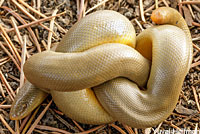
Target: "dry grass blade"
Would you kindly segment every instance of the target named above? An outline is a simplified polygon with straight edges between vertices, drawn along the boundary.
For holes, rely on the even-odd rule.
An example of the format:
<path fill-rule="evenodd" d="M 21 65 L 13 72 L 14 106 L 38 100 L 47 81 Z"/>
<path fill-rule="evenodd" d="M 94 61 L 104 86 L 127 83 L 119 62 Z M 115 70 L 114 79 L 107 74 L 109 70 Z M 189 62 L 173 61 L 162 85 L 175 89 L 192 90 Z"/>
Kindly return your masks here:
<path fill-rule="evenodd" d="M 37 125 L 46 112 L 51 104 L 52 103 L 52 99 L 49 103 L 41 113 L 32 125 L 28 131 L 27 134 L 31 134 L 34 129 Z"/>
<path fill-rule="evenodd" d="M 3 6 L 4 7 L 0 7 L 2 8 L 10 13 L 16 18 L 23 24 L 27 24 L 27 22 L 22 18 L 21 17 L 21 16 L 16 13 L 11 9 L 7 7 Z M 27 27 L 28 30 L 34 41 L 35 46 L 36 46 L 38 51 L 41 52 L 41 49 L 38 41 L 34 33 L 30 27 Z"/>
<path fill-rule="evenodd" d="M 182 132 L 182 129 L 178 127 L 172 123 L 167 121 L 163 121 L 168 124 L 175 129 L 181 132 Z"/>
<path fill-rule="evenodd" d="M 144 30 L 142 26 L 139 21 L 135 18 L 134 20 L 140 28 L 142 32 Z"/>
<path fill-rule="evenodd" d="M 93 132 L 105 126 L 106 125 L 101 125 L 99 126 L 98 126 L 89 130 L 79 133 L 77 134 L 88 134 Z"/>
<path fill-rule="evenodd" d="M 38 124 L 35 128 L 43 130 L 53 131 L 56 132 L 60 132 L 64 134 L 71 134 L 71 133 L 60 129 L 48 126 L 39 125 Z"/>
<path fill-rule="evenodd" d="M 1 114 L 0 113 L 0 118 L 1 122 L 5 125 L 12 134 L 15 134 L 14 130 L 10 127 Z"/>
<path fill-rule="evenodd" d="M 153 5 L 144 11 L 144 13 L 146 13 L 153 10 L 155 8 L 155 4 Z M 163 2 L 159 1 L 158 0 L 158 5 Z"/>
<path fill-rule="evenodd" d="M 158 0 L 155 0 L 156 10 L 158 7 Z"/>
<path fill-rule="evenodd" d="M 198 50 L 200 53 L 200 48 L 196 45 L 193 43 L 192 43 L 194 48 Z"/>
<path fill-rule="evenodd" d="M 118 126 L 114 124 L 110 124 L 110 126 L 111 126 L 117 130 L 122 134 L 126 134 L 126 132 L 124 131 Z"/>
<path fill-rule="evenodd" d="M 104 0 L 102 1 L 93 7 L 89 9 L 84 13 L 87 14 L 98 7 L 102 5 L 108 1 L 110 0 Z"/>

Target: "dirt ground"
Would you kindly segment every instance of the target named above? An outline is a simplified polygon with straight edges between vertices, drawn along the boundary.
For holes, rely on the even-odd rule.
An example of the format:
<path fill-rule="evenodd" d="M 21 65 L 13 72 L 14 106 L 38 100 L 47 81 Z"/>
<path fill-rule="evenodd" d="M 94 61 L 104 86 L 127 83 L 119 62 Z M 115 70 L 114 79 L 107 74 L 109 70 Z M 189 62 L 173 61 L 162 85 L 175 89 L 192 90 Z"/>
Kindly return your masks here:
<path fill-rule="evenodd" d="M 49 133 L 53 134 L 72 133 L 84 133 L 107 134 L 118 133 L 127 134 L 154 133 L 155 129 L 158 132 L 162 130 L 180 130 L 184 133 L 183 129 L 192 130 L 200 130 L 200 114 L 199 116 L 200 108 L 199 104 L 200 96 L 200 15 L 200 1 L 169 0 L 118 0 L 70 0 L 4 0 L 0 0 L 0 79 L 0 134 L 19 133 L 24 133 L 45 134 Z M 138 35 L 142 30 L 154 25 L 150 19 L 150 15 L 157 5 L 158 7 L 169 6 L 178 10 L 184 17 L 190 29 L 192 37 L 194 50 L 193 55 L 193 62 L 190 70 L 184 81 L 181 93 L 176 107 L 171 116 L 160 124 L 154 127 L 145 129 L 140 129 L 132 128 L 118 122 L 98 126 L 82 124 L 75 121 L 65 116 L 56 106 L 51 100 L 51 95 L 46 99 L 40 107 L 29 116 L 22 120 L 18 121 L 13 121 L 9 119 L 9 113 L 12 101 L 16 93 L 23 81 L 24 76 L 20 74 L 21 65 L 17 63 L 15 52 L 13 52 L 14 48 L 18 52 L 20 56 L 24 54 L 24 39 L 26 38 L 27 57 L 39 52 L 47 49 L 49 43 L 52 47 L 59 43 L 65 33 L 79 20 L 86 15 L 95 11 L 106 9 L 117 11 L 127 17 L 133 24 Z M 52 17 L 45 20 L 46 16 L 51 16 L 57 14 L 55 18 L 55 25 L 51 28 L 50 20 L 53 21 Z M 54 34 L 48 30 L 53 29 Z M 30 28 L 24 25 L 30 24 Z M 57 13 L 54 10 L 58 9 Z"/>

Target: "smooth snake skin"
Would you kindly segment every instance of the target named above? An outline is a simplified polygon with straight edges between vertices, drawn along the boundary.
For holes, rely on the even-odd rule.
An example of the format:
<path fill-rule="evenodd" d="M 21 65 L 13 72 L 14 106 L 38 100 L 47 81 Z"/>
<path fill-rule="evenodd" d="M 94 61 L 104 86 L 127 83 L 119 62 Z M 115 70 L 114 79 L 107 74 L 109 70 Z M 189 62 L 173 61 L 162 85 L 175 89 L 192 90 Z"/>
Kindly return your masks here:
<path fill-rule="evenodd" d="M 171 8 L 160 8 L 153 12 L 151 17 L 154 22 L 158 24 L 173 24 L 169 25 L 154 26 L 145 30 L 135 37 L 135 31 L 130 21 L 122 15 L 116 12 L 107 10 L 99 11 L 86 16 L 72 27 L 64 37 L 56 49 L 56 52 L 50 51 L 46 51 L 35 55 L 28 59 L 24 66 L 24 71 L 25 75 L 28 80 L 17 96 L 12 106 L 10 115 L 11 119 L 20 119 L 32 111 L 39 103 L 36 104 L 36 98 L 43 100 L 46 95 L 46 91 L 50 92 L 58 108 L 69 117 L 82 123 L 91 124 L 99 124 L 108 123 L 117 120 L 132 127 L 143 128 L 156 125 L 161 122 L 169 116 L 175 107 L 177 102 L 184 79 L 189 69 L 192 59 L 192 47 L 190 34 L 187 26 L 184 20 L 178 12 Z M 25 105 L 21 111 L 20 106 Z M 29 80 L 33 85 L 28 82 Z"/>

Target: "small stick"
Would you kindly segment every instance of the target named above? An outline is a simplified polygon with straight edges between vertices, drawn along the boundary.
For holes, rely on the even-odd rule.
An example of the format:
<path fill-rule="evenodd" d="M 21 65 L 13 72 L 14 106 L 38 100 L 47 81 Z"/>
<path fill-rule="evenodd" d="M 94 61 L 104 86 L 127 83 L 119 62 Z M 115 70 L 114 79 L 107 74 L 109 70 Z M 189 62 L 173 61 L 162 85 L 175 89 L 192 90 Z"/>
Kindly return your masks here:
<path fill-rule="evenodd" d="M 3 88 L 1 82 L 0 83 L 0 89 L 3 97 L 6 98 Z"/>
<path fill-rule="evenodd" d="M 101 125 L 99 126 L 98 126 L 89 130 L 79 133 L 77 134 L 89 134 L 101 128 L 105 127 L 105 125 Z"/>
<path fill-rule="evenodd" d="M 43 130 L 46 130 L 58 132 L 65 134 L 71 134 L 71 133 L 64 130 L 52 127 L 49 126 L 37 125 L 35 128 Z"/>
<path fill-rule="evenodd" d="M 51 44 L 52 32 L 49 32 L 48 37 L 48 39 L 47 50 L 50 50 Z M 54 22 L 55 18 L 53 18 L 50 23 L 50 28 L 53 32 L 54 25 Z M 54 12 L 52 14 L 52 16 L 55 16 L 58 11 L 58 9 L 54 10 Z"/>
<path fill-rule="evenodd" d="M 41 17 L 45 18 L 48 16 L 46 16 L 37 10 L 33 8 L 26 3 L 22 0 L 18 0 L 19 2 L 29 9 L 33 12 L 40 16 L 43 16 Z M 66 33 L 66 30 L 62 28 L 59 24 L 55 22 L 55 23 L 58 27 L 63 33 Z M 52 33 L 55 35 L 56 35 L 54 32 Z M 49 30 L 48 29 L 48 31 L 49 31 Z M 52 32 L 52 31 L 51 30 L 51 32 Z"/>
<path fill-rule="evenodd" d="M 0 71 L 0 78 L 2 82 L 3 82 L 10 97 L 12 101 L 14 101 L 15 95 L 14 91 L 12 89 L 8 83 L 1 70 Z"/>
<path fill-rule="evenodd" d="M 189 9 L 193 19 L 195 18 L 193 11 L 191 7 L 192 6 L 188 4 L 187 7 L 188 5 L 188 9 Z M 187 1 L 189 0 L 185 0 Z"/>
<path fill-rule="evenodd" d="M 46 112 L 50 106 L 52 102 L 52 99 L 49 103 L 41 113 L 32 125 L 28 131 L 27 134 L 31 134 L 34 129 L 37 125 Z"/>
<path fill-rule="evenodd" d="M 122 134 L 126 134 L 126 132 L 124 131 L 118 126 L 114 124 L 110 124 L 110 126 L 111 126 L 117 130 Z"/>
<path fill-rule="evenodd" d="M 104 0 L 102 1 L 96 5 L 86 11 L 85 14 L 87 14 L 98 7 L 109 1 L 110 0 Z"/>
<path fill-rule="evenodd" d="M 83 16 L 84 4 L 84 0 L 79 0 L 81 1 L 79 6 L 80 10 L 79 8 L 79 13 L 77 14 L 78 18 L 78 22 L 82 17 Z"/>
<path fill-rule="evenodd" d="M 14 56 L 19 64 L 21 63 L 21 58 L 16 48 L 12 42 L 10 38 L 6 32 L 5 31 L 1 24 L 0 25 L 0 30 L 1 30 L 3 35 L 2 36 L 8 45 L 8 46 L 11 51 L 11 52 Z"/>
<path fill-rule="evenodd" d="M 167 4 L 166 0 L 162 0 L 162 2 L 166 5 L 164 6 L 169 7 L 168 2 Z M 158 2 L 158 4 L 159 4 L 159 3 Z"/>
<path fill-rule="evenodd" d="M 19 125 L 19 120 L 15 120 L 15 127 L 16 133 L 14 134 L 20 134 Z"/>
<path fill-rule="evenodd" d="M 23 13 L 33 20 L 36 21 L 37 19 L 33 16 L 26 10 L 25 9 L 25 8 L 20 5 L 16 0 L 11 0 Z M 56 36 L 56 34 L 47 27 L 41 23 L 38 24 L 40 25 L 47 30 L 53 32 Z M 37 10 L 36 9 L 36 11 L 37 11 Z"/>
<path fill-rule="evenodd" d="M 20 80 L 20 84 L 19 88 L 21 88 L 23 86 L 24 82 L 24 77 L 25 79 L 24 74 L 23 68 L 26 58 L 25 54 L 26 56 L 26 36 L 24 36 L 24 40 L 22 48 L 22 52 L 21 59 L 22 57 L 21 67 Z"/>
<path fill-rule="evenodd" d="M 190 68 L 196 67 L 196 66 L 200 65 L 200 61 L 199 61 L 197 62 L 196 62 L 192 64 L 191 64 Z"/>
<path fill-rule="evenodd" d="M 155 8 L 155 4 L 153 5 L 144 11 L 144 13 L 146 13 L 153 10 Z M 162 3 L 160 2 L 162 1 L 158 1 L 158 4 Z"/>
<path fill-rule="evenodd" d="M 33 121 L 34 118 L 34 119 L 40 108 L 40 106 L 39 107 L 37 107 L 37 109 L 34 111 L 34 113 L 32 114 L 31 118 L 29 119 L 29 116 L 28 119 L 29 119 L 25 127 L 24 128 L 22 132 L 22 134 L 25 134 L 26 131 L 27 131 L 27 129 L 30 127 L 31 122 Z M 30 116 L 30 115 L 29 115 Z M 22 129 L 22 128 L 21 129 Z"/>
<path fill-rule="evenodd" d="M 72 120 L 73 122 L 78 128 L 81 132 L 86 131 L 74 120 Z"/>
<path fill-rule="evenodd" d="M 144 15 L 144 14 L 143 1 L 141 0 L 139 0 L 140 12 L 141 18 L 143 22 L 146 22 Z"/>
<path fill-rule="evenodd" d="M 0 105 L 0 109 L 4 109 L 11 108 L 11 105 Z"/>
<path fill-rule="evenodd" d="M 66 13 L 67 12 L 63 12 L 61 13 L 60 13 L 54 16 L 50 16 L 45 18 L 30 22 L 31 23 L 27 23 L 23 25 L 16 27 L 19 29 L 26 28 L 35 24 L 38 24 L 40 22 L 44 22 L 52 19 L 53 18 L 60 16 Z M 12 29 L 7 29 L 6 31 L 7 33 L 15 30 L 14 28 L 10 28 Z"/>
<path fill-rule="evenodd" d="M 21 67 L 20 69 L 19 65 L 15 59 L 10 53 L 4 46 L 0 41 L 0 45 L 1 47 L 5 52 L 12 60 L 20 72 L 21 72 Z"/>
<path fill-rule="evenodd" d="M 13 26 L 16 33 L 18 39 L 21 46 L 22 48 L 23 44 L 22 37 L 21 36 L 18 28 L 16 22 L 15 24 L 15 20 L 13 16 L 11 16 L 11 18 L 12 26 Z"/>
<path fill-rule="evenodd" d="M 21 16 L 16 13 L 11 9 L 7 7 L 3 6 L 4 7 L 0 7 L 2 8 L 10 13 L 16 18 L 23 24 L 27 24 L 27 22 L 22 18 L 21 17 Z M 27 29 L 32 37 L 34 41 L 35 46 L 36 46 L 38 51 L 41 52 L 41 49 L 38 41 L 33 31 L 30 27 L 27 27 Z"/>
<path fill-rule="evenodd" d="M 182 1 L 184 2 L 180 2 L 179 4 L 200 4 L 200 1 Z"/>
<path fill-rule="evenodd" d="M 5 0 L 1 0 L 0 3 L 0 7 L 1 7 Z"/>
<path fill-rule="evenodd" d="M 124 128 L 128 131 L 129 134 L 135 134 L 131 127 L 128 126 L 124 124 L 122 124 Z"/>
<path fill-rule="evenodd" d="M 194 48 L 198 50 L 200 53 L 200 48 L 196 45 L 193 43 L 192 43 Z"/>
<path fill-rule="evenodd" d="M 155 0 L 156 10 L 158 7 L 158 0 Z"/>
<path fill-rule="evenodd" d="M 142 31 L 144 30 L 142 26 L 136 18 L 134 19 L 135 21 Z"/>
<path fill-rule="evenodd" d="M 196 22 L 192 22 L 193 25 L 196 26 L 200 27 L 200 24 Z"/>
<path fill-rule="evenodd" d="M 21 132 L 29 119 L 30 115 L 30 113 L 22 122 L 19 129 L 20 131 Z"/>
<path fill-rule="evenodd" d="M 14 130 L 10 127 L 3 117 L 1 113 L 0 115 L 0 119 L 2 122 L 8 129 L 12 134 L 15 134 Z"/>
<path fill-rule="evenodd" d="M 194 97 L 197 107 L 197 108 L 200 113 L 200 109 L 199 102 L 196 90 L 194 87 L 195 86 L 192 86 L 192 90 L 194 95 Z M 200 62 L 199 61 L 199 63 L 200 63 Z"/>

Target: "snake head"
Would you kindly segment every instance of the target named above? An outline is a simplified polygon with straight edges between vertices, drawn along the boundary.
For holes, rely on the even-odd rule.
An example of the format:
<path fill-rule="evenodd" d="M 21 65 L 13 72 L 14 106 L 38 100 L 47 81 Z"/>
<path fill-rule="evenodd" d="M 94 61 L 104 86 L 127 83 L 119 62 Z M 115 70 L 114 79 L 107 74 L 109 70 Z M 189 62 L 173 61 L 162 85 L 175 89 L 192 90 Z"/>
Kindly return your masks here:
<path fill-rule="evenodd" d="M 29 82 L 27 81 L 19 91 L 19 92 L 16 97 L 11 107 L 10 115 L 10 119 L 13 120 L 19 120 L 25 117 L 31 113 L 38 105 L 40 105 L 47 96 L 48 94 L 45 92 L 39 89 L 33 85 Z"/>

